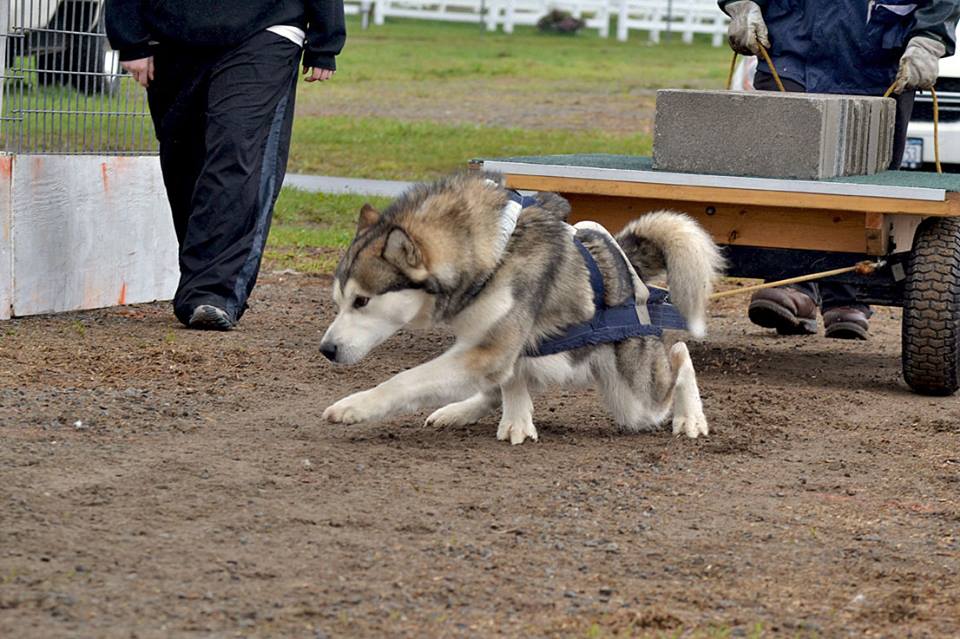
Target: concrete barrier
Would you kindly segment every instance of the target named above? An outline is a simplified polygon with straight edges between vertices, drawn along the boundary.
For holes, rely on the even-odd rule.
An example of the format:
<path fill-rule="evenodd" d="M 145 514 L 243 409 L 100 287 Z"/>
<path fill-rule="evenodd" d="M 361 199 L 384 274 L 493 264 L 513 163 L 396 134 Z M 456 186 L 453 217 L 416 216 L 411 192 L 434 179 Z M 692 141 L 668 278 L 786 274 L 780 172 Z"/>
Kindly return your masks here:
<path fill-rule="evenodd" d="M 157 157 L 115 157 L 55 155 L 28 155 L 0 157 L 0 318 L 103 307 L 172 298 L 178 279 L 177 245 Z"/>

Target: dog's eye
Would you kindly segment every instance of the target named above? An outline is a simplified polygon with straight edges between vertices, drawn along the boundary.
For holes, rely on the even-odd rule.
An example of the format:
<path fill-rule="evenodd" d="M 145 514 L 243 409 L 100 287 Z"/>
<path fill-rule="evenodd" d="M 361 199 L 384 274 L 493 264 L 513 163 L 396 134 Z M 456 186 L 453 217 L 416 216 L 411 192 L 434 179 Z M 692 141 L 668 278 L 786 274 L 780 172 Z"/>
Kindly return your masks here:
<path fill-rule="evenodd" d="M 367 305 L 369 301 L 370 301 L 368 297 L 359 296 L 354 299 L 353 308 L 358 309 L 362 308 Z"/>

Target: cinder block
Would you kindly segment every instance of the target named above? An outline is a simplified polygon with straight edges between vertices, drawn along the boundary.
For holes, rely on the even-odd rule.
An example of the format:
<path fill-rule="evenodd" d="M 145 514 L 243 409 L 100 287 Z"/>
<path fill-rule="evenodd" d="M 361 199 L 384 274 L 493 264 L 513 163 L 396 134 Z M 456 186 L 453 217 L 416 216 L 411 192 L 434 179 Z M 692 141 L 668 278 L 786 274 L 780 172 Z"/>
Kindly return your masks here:
<path fill-rule="evenodd" d="M 782 178 L 819 179 L 847 175 L 871 174 L 886 169 L 891 159 L 895 108 L 894 99 L 877 97 L 754 91 L 747 92 L 680 90 L 660 90 L 657 95 L 654 141 L 654 169 L 669 171 Z"/>

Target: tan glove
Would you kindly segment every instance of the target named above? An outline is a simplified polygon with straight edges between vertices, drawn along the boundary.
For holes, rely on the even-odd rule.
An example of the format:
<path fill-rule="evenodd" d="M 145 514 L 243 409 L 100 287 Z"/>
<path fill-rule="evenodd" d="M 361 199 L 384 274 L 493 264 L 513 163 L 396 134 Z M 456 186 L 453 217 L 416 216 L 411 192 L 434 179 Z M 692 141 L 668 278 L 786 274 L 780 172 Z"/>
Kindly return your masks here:
<path fill-rule="evenodd" d="M 919 89 L 930 89 L 935 85 L 939 72 L 939 60 L 947 52 L 944 44 L 934 39 L 921 36 L 911 38 L 899 63 L 899 67 L 892 91 L 899 94 L 906 90 Z"/>
<path fill-rule="evenodd" d="M 768 31 L 760 7 L 750 0 L 740 0 L 727 4 L 724 8 L 731 19 L 728 29 L 728 40 L 731 48 L 738 53 L 745 55 L 755 55 L 759 53 L 758 40 L 766 48 L 770 47 Z"/>

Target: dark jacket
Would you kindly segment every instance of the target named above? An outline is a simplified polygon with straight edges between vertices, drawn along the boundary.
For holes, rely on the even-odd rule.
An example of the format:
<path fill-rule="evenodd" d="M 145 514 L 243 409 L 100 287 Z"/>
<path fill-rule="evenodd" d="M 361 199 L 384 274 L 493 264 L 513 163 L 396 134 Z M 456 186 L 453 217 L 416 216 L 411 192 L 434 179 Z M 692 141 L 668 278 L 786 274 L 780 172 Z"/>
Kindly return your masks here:
<path fill-rule="evenodd" d="M 344 17 L 343 0 L 105 0 L 105 26 L 111 46 L 119 52 L 121 61 L 151 56 L 150 42 L 172 43 L 199 49 L 219 49 L 234 46 L 258 32 L 275 25 L 298 26 L 306 32 L 303 60 L 305 66 L 335 70 L 335 56 L 340 53 L 346 37 Z"/>
<path fill-rule="evenodd" d="M 779 74 L 803 85 L 808 92 L 880 95 L 891 85 L 896 75 L 900 58 L 910 37 L 921 36 L 935 39 L 945 44 L 948 56 L 955 52 L 956 27 L 960 11 L 960 0 L 876 0 L 868 17 L 868 2 L 864 0 L 753 0 L 761 8 L 769 31 L 771 45 L 770 54 Z M 768 66 L 761 61 L 757 69 L 769 72 Z M 719 0 L 721 8 L 735 0 Z"/>

